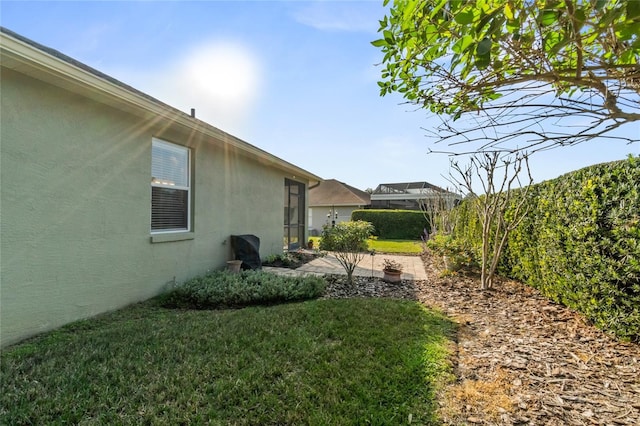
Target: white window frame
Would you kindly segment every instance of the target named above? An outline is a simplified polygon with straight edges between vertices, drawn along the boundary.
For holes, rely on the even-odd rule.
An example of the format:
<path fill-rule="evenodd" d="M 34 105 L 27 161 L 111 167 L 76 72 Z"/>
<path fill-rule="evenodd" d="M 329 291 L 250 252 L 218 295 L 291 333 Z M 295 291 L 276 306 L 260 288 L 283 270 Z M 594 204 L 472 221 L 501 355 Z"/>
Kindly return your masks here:
<path fill-rule="evenodd" d="M 185 166 L 186 170 L 186 185 L 179 185 L 163 176 L 159 178 L 153 176 L 153 171 L 151 178 L 151 187 L 168 188 L 186 191 L 187 203 L 187 228 L 160 229 L 151 229 L 153 211 L 150 211 L 150 224 L 151 234 L 162 234 L 187 232 L 191 232 L 191 214 L 192 210 L 191 201 L 191 150 L 187 147 L 168 142 L 157 138 L 152 138 L 152 169 L 153 167 L 153 148 L 158 147 L 163 149 L 180 153 L 182 155 L 186 154 Z M 153 197 L 151 207 L 153 209 Z"/>

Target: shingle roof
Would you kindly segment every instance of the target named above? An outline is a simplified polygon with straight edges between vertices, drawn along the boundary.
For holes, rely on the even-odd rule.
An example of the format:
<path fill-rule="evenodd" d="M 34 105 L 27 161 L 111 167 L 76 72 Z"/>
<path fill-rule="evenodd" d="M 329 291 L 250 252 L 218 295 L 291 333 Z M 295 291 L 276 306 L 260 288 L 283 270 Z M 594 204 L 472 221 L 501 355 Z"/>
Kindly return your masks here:
<path fill-rule="evenodd" d="M 370 204 L 370 194 L 334 179 L 328 179 L 309 189 L 309 207 L 320 206 L 349 206 L 353 205 L 364 206 Z"/>
<path fill-rule="evenodd" d="M 185 115 L 187 114 L 178 110 L 159 100 L 124 83 L 102 72 L 79 61 L 57 50 L 41 44 L 17 33 L 5 27 L 0 26 L 0 32 L 10 36 L 43 52 L 85 71 L 136 94 L 165 107 L 170 108 Z"/>

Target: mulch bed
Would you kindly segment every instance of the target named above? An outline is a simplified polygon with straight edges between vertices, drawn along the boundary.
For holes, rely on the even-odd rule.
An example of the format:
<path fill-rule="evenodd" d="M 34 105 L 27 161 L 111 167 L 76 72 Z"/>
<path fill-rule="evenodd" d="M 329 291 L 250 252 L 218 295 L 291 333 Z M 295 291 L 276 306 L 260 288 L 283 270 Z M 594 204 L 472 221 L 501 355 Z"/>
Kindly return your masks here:
<path fill-rule="evenodd" d="M 286 253 L 282 256 L 279 256 L 271 260 L 266 259 L 262 261 L 262 266 L 276 267 L 292 269 L 296 269 L 312 261 L 322 255 L 318 252 L 309 250 L 297 250 Z"/>
<path fill-rule="evenodd" d="M 428 256 L 423 256 L 428 277 L 425 281 L 403 281 L 399 284 L 388 284 L 378 279 L 356 278 L 356 286 L 347 286 L 342 277 L 330 276 L 326 297 L 388 297 L 418 300 L 428 306 L 442 311 L 460 325 L 451 361 L 456 377 L 439 395 L 441 416 L 447 424 L 554 425 L 640 425 L 640 345 L 621 342 L 587 323 L 583 317 L 567 308 L 549 301 L 533 289 L 515 281 L 500 280 L 492 291 L 481 292 L 478 275 L 461 273 L 443 277 L 441 268 Z"/>

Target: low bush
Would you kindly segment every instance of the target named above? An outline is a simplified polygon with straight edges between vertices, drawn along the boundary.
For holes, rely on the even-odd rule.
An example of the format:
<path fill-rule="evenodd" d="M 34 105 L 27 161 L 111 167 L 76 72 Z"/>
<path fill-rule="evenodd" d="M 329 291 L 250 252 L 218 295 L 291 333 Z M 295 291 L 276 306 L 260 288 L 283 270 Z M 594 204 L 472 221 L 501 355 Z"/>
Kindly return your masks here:
<path fill-rule="evenodd" d="M 316 298 L 322 295 L 326 284 L 323 278 L 315 276 L 296 277 L 282 276 L 261 271 L 242 271 L 238 273 L 230 273 L 226 271 L 216 271 L 200 277 L 193 278 L 176 287 L 160 297 L 159 301 L 162 306 L 170 308 L 197 309 L 209 309 L 234 308 L 253 305 L 270 304 Z"/>
<path fill-rule="evenodd" d="M 320 241 L 320 250 L 332 251 L 339 262 L 344 268 L 347 274 L 347 282 L 352 283 L 352 278 L 353 272 L 358 264 L 364 257 L 366 252 L 368 252 L 368 240 L 374 230 L 370 222 L 363 221 L 349 221 L 339 223 L 332 227 L 324 226 Z"/>
<path fill-rule="evenodd" d="M 467 245 L 465 241 L 461 239 L 456 239 L 451 235 L 438 234 L 426 241 L 425 246 L 434 253 L 442 257 L 446 257 L 454 269 L 464 266 L 468 267 L 477 264 L 477 258 L 474 254 L 473 249 Z"/>
<path fill-rule="evenodd" d="M 374 228 L 374 235 L 383 239 L 397 239 L 418 240 L 425 230 L 430 233 L 428 221 L 424 218 L 424 213 L 420 211 L 408 210 L 363 209 L 365 210 L 353 210 L 351 218 L 352 221 L 360 220 L 368 222 L 372 224 Z"/>

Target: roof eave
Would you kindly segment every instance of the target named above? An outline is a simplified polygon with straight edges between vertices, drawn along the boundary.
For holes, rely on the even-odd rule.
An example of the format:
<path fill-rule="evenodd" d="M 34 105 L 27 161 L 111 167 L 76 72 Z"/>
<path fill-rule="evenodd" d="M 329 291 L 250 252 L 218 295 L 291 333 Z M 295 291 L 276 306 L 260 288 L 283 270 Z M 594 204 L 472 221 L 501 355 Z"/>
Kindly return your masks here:
<path fill-rule="evenodd" d="M 233 147 L 260 162 L 287 172 L 295 179 L 306 179 L 312 182 L 321 182 L 322 178 L 275 156 L 213 126 L 208 124 L 87 66 L 76 61 L 58 52 L 47 52 L 43 47 L 8 30 L 0 27 L 0 62 L 3 66 L 74 92 L 80 93 L 93 99 L 139 116 L 166 118 L 179 125 L 195 130 Z"/>

